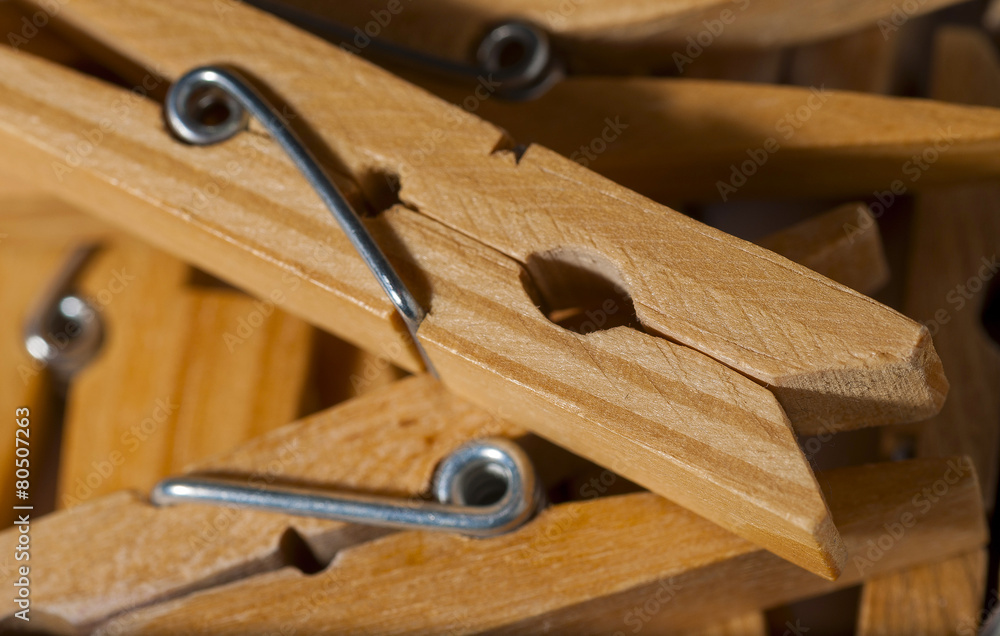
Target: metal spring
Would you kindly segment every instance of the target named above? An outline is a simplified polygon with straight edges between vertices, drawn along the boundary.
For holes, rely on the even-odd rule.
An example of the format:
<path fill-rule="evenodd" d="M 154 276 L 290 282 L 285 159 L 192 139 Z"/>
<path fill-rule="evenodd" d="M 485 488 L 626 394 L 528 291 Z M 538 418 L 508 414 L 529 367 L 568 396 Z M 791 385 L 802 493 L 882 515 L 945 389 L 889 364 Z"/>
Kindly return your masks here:
<path fill-rule="evenodd" d="M 227 140 L 246 129 L 251 114 L 258 119 L 285 151 L 323 201 L 390 299 L 408 329 L 429 373 L 436 376 L 434 367 L 417 337 L 417 331 L 426 313 L 402 281 L 357 214 L 326 174 L 313 154 L 287 125 L 278 112 L 248 81 L 235 71 L 215 66 L 205 66 L 190 71 L 174 83 L 168 93 L 165 105 L 165 116 L 168 127 L 181 140 L 194 145 L 210 145 Z M 225 113 L 220 122 L 207 123 L 200 118 L 210 110 Z"/>
<path fill-rule="evenodd" d="M 170 478 L 162 481 L 152 490 L 151 500 L 158 505 L 186 503 L 208 503 L 277 512 L 294 515 L 398 528 L 445 531 L 480 537 L 492 536 L 511 531 L 531 519 L 543 501 L 531 461 L 520 447 L 505 438 L 472 441 L 457 449 L 442 461 L 435 473 L 432 490 L 437 501 L 327 492 L 319 490 L 258 485 L 229 478 L 201 477 Z"/>

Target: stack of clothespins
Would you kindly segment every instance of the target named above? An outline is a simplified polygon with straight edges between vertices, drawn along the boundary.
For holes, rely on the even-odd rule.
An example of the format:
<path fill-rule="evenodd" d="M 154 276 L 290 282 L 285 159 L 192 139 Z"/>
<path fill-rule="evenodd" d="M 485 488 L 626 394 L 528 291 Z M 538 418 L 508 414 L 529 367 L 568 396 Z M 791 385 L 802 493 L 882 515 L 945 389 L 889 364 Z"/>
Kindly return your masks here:
<path fill-rule="evenodd" d="M 314 2 L 310 0 L 18 0 L 0 7 L 0 278 L 0 511 L 1 631 L 55 634 L 763 634 L 962 635 L 991 629 L 999 569 L 989 539 L 1000 453 L 1000 260 L 1000 57 L 992 40 L 1000 5 L 948 0 L 495 0 Z"/>

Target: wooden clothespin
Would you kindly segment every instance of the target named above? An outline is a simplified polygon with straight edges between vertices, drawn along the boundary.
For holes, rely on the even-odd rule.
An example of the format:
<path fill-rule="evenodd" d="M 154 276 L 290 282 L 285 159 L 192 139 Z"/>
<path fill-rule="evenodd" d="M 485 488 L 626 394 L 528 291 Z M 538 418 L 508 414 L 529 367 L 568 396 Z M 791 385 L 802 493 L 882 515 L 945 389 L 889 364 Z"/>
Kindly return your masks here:
<path fill-rule="evenodd" d="M 357 633 L 372 631 L 383 633 L 544 633 L 550 629 L 570 633 L 612 633 L 642 624 L 653 632 L 678 633 L 716 621 L 854 585 L 869 576 L 982 546 L 987 538 L 971 465 L 965 464 L 964 477 L 922 515 L 913 502 L 914 490 L 932 489 L 941 478 L 953 479 L 963 459 L 926 460 L 840 469 L 821 475 L 834 516 L 844 520 L 842 532 L 851 558 L 838 582 L 825 581 L 732 535 L 684 509 L 649 494 L 628 495 L 554 506 L 520 532 L 479 542 L 441 534 L 405 532 L 345 549 L 330 568 L 312 578 L 290 567 L 139 611 L 124 621 L 126 633 L 238 633 L 248 622 L 270 631 L 286 624 L 304 632 L 326 629 Z M 891 548 L 873 559 L 870 545 L 883 539 L 887 527 L 910 514 L 920 518 Z M 296 600 L 321 597 L 310 612 L 295 611 Z M 660 602 L 657 613 L 640 611 L 650 599 Z M 389 600 L 395 611 L 378 612 Z M 630 541 L 614 541 L 627 531 Z M 114 623 L 100 633 L 114 633 Z"/>
<path fill-rule="evenodd" d="M 420 212 L 396 204 L 370 225 L 430 311 L 418 334 L 448 388 L 654 490 L 816 572 L 835 577 L 845 555 L 818 489 L 792 433 L 919 419 L 937 411 L 947 387 L 925 329 L 882 306 L 767 252 L 700 225 L 617 186 L 542 148 L 532 147 L 518 159 L 500 132 L 331 47 L 257 12 L 235 4 L 222 14 L 197 2 L 168 8 L 125 1 L 114 6 L 80 1 L 59 14 L 63 24 L 118 55 L 122 76 L 155 82 L 149 68 L 173 75 L 205 62 L 225 61 L 267 81 L 270 90 L 293 101 L 295 109 L 371 196 L 375 175 L 396 175 L 401 181 L 400 199 Z M 90 210 L 263 297 L 282 292 L 290 310 L 413 369 L 418 364 L 399 321 L 341 234 L 278 149 L 253 134 L 212 149 L 182 147 L 164 131 L 154 105 L 135 102 L 56 188 L 87 193 L 101 208 Z M 52 165 L 57 158 L 38 139 L 73 139 L 101 121 L 124 92 L 37 61 L 9 56 L 3 132 L 23 168 Z M 619 328 L 583 336 L 556 327 L 535 305 L 557 305 L 582 268 L 585 282 L 603 278 L 628 289 L 640 321 L 649 334 Z M 240 166 L 204 209 L 193 202 L 191 193 L 209 187 L 219 166 Z M 399 134 L 384 134 L 388 107 Z M 243 35 L 266 31 L 269 37 L 251 44 Z M 437 153 L 418 149 L 426 139 L 436 139 Z M 318 82 L 325 86 L 322 98 L 307 89 Z M 289 280 L 301 283 L 296 294 L 289 293 Z M 773 297 L 786 301 L 777 314 Z"/>
<path fill-rule="evenodd" d="M 156 509 L 134 496 L 119 492 L 52 515 L 33 525 L 34 618 L 46 629 L 102 633 L 240 633 L 251 624 L 258 630 L 412 633 L 536 632 L 545 630 L 602 633 L 642 626 L 676 632 L 854 584 L 864 577 L 981 546 L 987 537 L 973 468 L 960 458 L 853 467 L 824 474 L 821 480 L 852 556 L 842 578 L 831 584 L 648 492 L 554 505 L 521 529 L 499 537 L 480 540 L 423 531 L 387 532 L 363 526 L 195 504 Z M 249 442 L 236 451 L 199 465 L 201 471 L 237 475 L 251 483 L 284 482 L 412 495 L 425 490 L 436 461 L 468 438 L 485 434 L 519 436 L 522 432 L 454 396 L 429 377 L 410 378 Z M 882 554 L 872 558 L 869 546 L 904 514 L 918 520 Z M 930 502 L 917 503 L 913 496 L 943 479 L 951 481 L 948 492 Z M 18 534 L 16 527 L 0 533 L 0 546 L 12 549 Z M 11 625 L 17 606 L 5 599 L 2 625 Z M 658 610 L 640 611 L 650 599 L 657 599 Z M 392 612 L 373 611 L 390 603 Z"/>
<path fill-rule="evenodd" d="M 331 560 L 335 551 L 382 536 L 383 530 L 325 524 L 292 518 L 275 523 L 274 515 L 195 506 L 154 513 L 136 497 L 122 494 L 95 501 L 59 518 L 43 530 L 44 558 L 35 571 L 44 588 L 35 598 L 47 625 L 72 623 L 74 629 L 100 626 L 120 633 L 141 619 L 130 612 L 171 599 L 182 591 L 195 591 L 225 583 L 231 576 L 250 577 L 284 565 L 311 569 Z M 505 434 L 530 442 L 520 431 L 461 401 L 453 399 L 427 378 L 416 378 L 369 397 L 293 425 L 220 458 L 199 464 L 199 470 L 242 474 L 255 484 L 290 479 L 409 496 L 426 488 L 431 465 L 450 448 L 473 436 Z M 856 282 L 861 288 L 872 289 L 886 278 L 877 229 L 865 235 L 865 240 L 852 243 L 841 240 L 836 221 L 868 213 L 863 209 L 843 207 L 765 239 L 775 250 L 789 249 L 822 272 Z M 140 538 L 149 535 L 168 539 L 127 571 L 115 570 L 114 576 L 105 576 L 108 565 L 122 562 L 113 552 L 136 544 L 136 532 Z M 101 531 L 108 540 L 81 552 L 70 545 L 54 550 L 44 544 L 64 536 L 89 537 L 88 527 L 102 527 L 110 521 L 114 528 Z M 753 613 L 722 622 L 697 634 L 762 632 L 762 617 Z M 534 443 L 533 457 L 544 459 L 539 466 L 565 470 L 573 464 Z M 641 611 L 623 619 L 628 627 L 647 619 Z M 617 478 L 606 471 L 598 482 L 603 486 Z M 241 568 L 232 564 L 233 554 L 247 561 Z M 632 518 L 629 505 L 623 506 L 620 518 Z M 117 532 L 129 535 L 129 541 L 113 541 Z M 589 587 L 582 593 L 604 595 L 605 591 Z M 844 268 L 846 262 L 864 263 L 865 267 Z M 413 469 L 416 473 L 395 471 L 399 465 Z M 635 602 L 644 605 L 648 601 L 636 592 Z M 560 479 L 550 468 L 547 482 Z M 185 558 L 197 547 L 199 559 Z M 657 599 L 662 597 L 663 585 L 653 591 Z M 73 524 L 73 533 L 67 533 L 64 524 Z M 524 550 L 536 545 L 525 539 Z M 543 537 L 554 536 L 550 527 Z M 584 497 L 595 496 L 581 489 Z M 813 246 L 812 254 L 802 246 Z"/>

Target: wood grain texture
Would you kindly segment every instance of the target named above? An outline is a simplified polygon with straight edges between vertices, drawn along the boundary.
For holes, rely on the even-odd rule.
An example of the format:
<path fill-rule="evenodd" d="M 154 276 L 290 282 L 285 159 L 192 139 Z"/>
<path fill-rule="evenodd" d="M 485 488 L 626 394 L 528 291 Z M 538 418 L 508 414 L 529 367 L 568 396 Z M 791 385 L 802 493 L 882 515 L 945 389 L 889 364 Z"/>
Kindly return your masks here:
<path fill-rule="evenodd" d="M 69 398 L 58 502 L 65 507 L 124 488 L 148 489 L 160 479 L 204 457 L 232 447 L 245 440 L 293 420 L 297 416 L 311 357 L 312 327 L 267 303 L 230 290 L 191 286 L 190 267 L 134 239 L 119 238 L 97 258 L 80 287 L 95 300 L 107 334 L 98 358 L 74 380 Z"/>
<path fill-rule="evenodd" d="M 32 618 L 42 625 L 85 628 L 122 612 L 235 579 L 289 565 L 282 538 L 290 528 L 300 535 L 316 559 L 325 564 L 344 546 L 385 534 L 386 530 L 221 507 L 188 505 L 157 509 L 131 493 L 116 493 L 49 516 L 32 527 Z M 201 472 L 245 477 L 249 483 L 288 482 L 411 497 L 427 490 L 436 462 L 470 438 L 494 435 L 519 436 L 524 432 L 449 394 L 440 384 L 426 377 L 409 378 L 255 439 L 233 451 L 203 461 L 194 467 Z M 0 534 L 4 546 L 16 540 L 16 528 Z M 9 618 L 16 608 L 5 599 L 1 616 Z"/>
<path fill-rule="evenodd" d="M 683 53 L 689 41 L 713 25 L 714 32 L 709 47 L 720 48 L 776 47 L 820 40 L 857 31 L 903 11 L 889 0 L 864 2 L 860 0 L 795 2 L 788 0 L 651 0 L 623 3 L 606 0 L 594 2 L 551 0 L 538 1 L 526 0 L 455 0 L 441 4 L 401 3 L 400 9 L 375 24 L 383 28 L 372 29 L 380 38 L 457 61 L 470 62 L 482 36 L 496 23 L 512 18 L 528 21 L 549 32 L 573 72 L 590 73 L 646 72 L 668 66 L 673 53 Z M 281 3 L 323 15 L 349 27 L 365 28 L 388 4 L 374 0 L 334 4 L 313 0 L 285 0 Z M 914 10 L 903 15 L 910 17 L 952 4 L 955 0 L 933 0 L 913 6 Z"/>
<path fill-rule="evenodd" d="M 950 468 L 947 460 L 924 460 L 835 470 L 823 477 L 835 513 L 852 553 L 852 563 L 838 582 L 829 582 L 790 565 L 669 502 L 643 493 L 554 506 L 514 534 L 479 541 L 433 533 L 402 532 L 343 550 L 329 569 L 310 577 L 288 567 L 135 612 L 120 633 L 167 634 L 238 634 L 251 623 L 264 632 L 282 628 L 302 633 L 333 631 L 340 633 L 552 633 L 595 634 L 644 628 L 650 633 L 681 633 L 706 621 L 744 616 L 747 612 L 857 584 L 861 571 L 869 576 L 931 558 L 965 552 L 983 546 L 987 535 L 972 467 L 956 458 Z M 884 541 L 886 524 L 898 523 L 906 514 L 917 519 L 882 555 L 866 563 L 869 542 Z M 914 496 L 946 479 L 952 482 L 936 503 L 914 504 Z M 642 610 L 647 600 L 657 608 Z"/>
<path fill-rule="evenodd" d="M 382 440 L 366 428 L 392 427 L 387 422 L 377 420 L 378 427 L 357 416 L 363 412 L 361 403 L 338 411 L 340 417 L 310 418 L 312 423 L 286 427 L 281 431 L 251 442 L 225 456 L 202 463 L 200 469 L 251 474 L 256 470 L 255 462 L 270 465 L 267 449 L 277 450 L 279 471 L 271 471 L 276 479 L 287 469 L 288 451 L 315 453 L 315 461 L 308 460 L 300 467 L 312 471 L 322 470 L 327 464 L 320 464 L 330 442 L 340 447 L 341 440 L 356 440 L 356 444 L 374 438 L 373 447 L 362 452 L 352 447 L 331 465 L 352 468 L 326 477 L 353 489 L 374 489 L 399 495 L 411 494 L 425 487 L 428 463 L 444 451 L 436 449 L 426 456 L 400 456 L 400 452 L 411 448 L 412 444 Z M 446 398 L 439 386 L 425 378 L 408 380 L 368 404 L 367 419 L 374 420 L 371 413 L 380 413 L 381 420 L 394 408 L 403 408 L 403 412 L 395 415 L 400 428 L 412 426 L 413 412 L 423 409 L 426 414 L 433 413 L 435 421 L 454 420 L 453 431 L 480 434 L 496 432 L 515 435 L 518 430 L 480 414 L 477 419 L 472 408 L 458 409 L 460 401 Z M 191 590 L 226 579 L 218 573 L 219 563 L 188 563 L 185 584 L 171 588 L 164 564 L 157 563 L 150 569 L 150 564 L 140 560 L 138 564 L 143 582 L 137 585 L 135 594 L 107 599 L 116 590 L 125 588 L 130 580 L 126 574 L 122 587 L 109 590 L 94 586 L 91 595 L 80 596 L 80 603 L 89 603 L 92 610 L 85 616 L 72 615 L 79 620 L 96 621 L 99 614 L 111 615 L 120 607 L 136 607 L 175 596 L 180 588 Z M 80 514 L 60 521 L 75 524 L 73 534 L 86 533 L 87 526 L 102 527 L 108 522 L 117 527 L 124 516 L 138 511 L 136 528 L 157 523 L 149 520 L 145 508 L 133 497 L 116 495 L 107 500 L 77 509 Z M 281 531 L 281 525 L 268 518 L 256 525 L 226 520 L 224 524 L 244 528 L 259 528 L 264 540 L 254 549 L 247 548 L 246 554 L 260 557 L 260 561 L 237 569 L 243 575 L 257 568 L 277 567 L 282 562 L 274 552 L 276 534 Z M 691 635 L 725 634 L 734 636 L 764 634 L 761 614 L 751 614 L 709 628 L 692 630 Z M 52 620 L 50 614 L 69 616 L 63 608 L 50 612 L 49 607 L 62 608 L 60 595 L 75 596 L 82 592 L 78 587 L 56 589 L 46 588 L 43 603 L 46 620 Z M 183 536 L 187 530 L 194 532 L 201 521 L 200 533 L 212 527 L 214 517 L 203 519 L 204 515 L 196 514 L 193 524 L 177 524 L 171 536 Z M 359 541 L 372 536 L 361 531 L 353 536 L 342 530 L 335 548 L 355 540 Z M 400 465 L 420 467 L 420 478 L 409 481 L 410 473 L 399 475 L 395 469 Z M 145 583 L 147 577 L 154 578 L 165 575 L 168 582 L 154 587 Z M 322 551 L 309 534 L 307 539 L 322 558 L 329 558 L 332 550 Z M 368 373 L 359 368 L 360 377 L 373 382 L 381 382 L 380 375 Z M 80 525 L 78 515 L 88 515 L 88 522 Z M 418 429 L 413 435 L 426 435 L 427 431 Z M 84 578 L 81 583 L 93 584 L 94 579 Z M 825 230 L 821 224 L 815 228 L 817 234 Z M 443 428 L 434 435 L 446 434 Z M 320 432 L 324 437 L 311 437 Z M 451 439 L 445 446 L 456 443 Z M 42 563 L 43 573 L 48 566 Z"/>
<path fill-rule="evenodd" d="M 983 328 L 982 315 L 985 292 L 969 293 L 970 281 L 986 288 L 993 271 L 983 265 L 1000 252 L 1000 188 L 995 184 L 933 190 L 919 197 L 913 221 L 911 253 L 904 306 L 908 314 L 933 324 L 944 365 L 957 380 L 954 392 L 939 416 L 912 428 L 883 432 L 883 444 L 888 452 L 906 449 L 920 457 L 938 457 L 951 452 L 966 452 L 978 469 L 985 508 L 991 509 L 996 498 L 997 456 L 1000 439 L 1000 401 L 995 390 L 995 380 L 1000 374 L 1000 353 Z M 953 559 L 871 579 L 864 585 L 858 631 L 865 635 L 892 634 L 973 634 L 978 627 L 979 609 L 986 592 L 986 555 L 975 552 Z M 944 29 L 936 39 L 933 91 L 941 99 L 977 104 L 1000 105 L 1000 64 L 993 45 L 982 33 L 969 29 Z"/>
<path fill-rule="evenodd" d="M 858 624 L 857 636 L 965 636 L 976 633 L 979 623 L 983 594 L 985 590 L 988 559 L 986 550 L 977 550 L 943 561 L 930 563 L 873 577 L 863 587 Z"/>
<path fill-rule="evenodd" d="M 532 255 L 547 256 L 560 249 L 562 256 L 603 268 L 628 288 L 645 329 L 696 348 L 773 387 L 796 426 L 819 427 L 819 414 L 845 428 L 927 417 L 938 409 L 945 389 L 929 340 L 919 327 L 884 308 L 711 229 L 617 187 L 536 146 L 515 163 L 503 137 L 499 130 L 441 103 L 350 56 L 253 11 L 235 6 L 221 17 L 200 4 L 188 10 L 163 12 L 154 6 L 122 3 L 113 11 L 81 1 L 65 12 L 66 21 L 146 65 L 164 64 L 175 73 L 220 56 L 266 80 L 275 92 L 295 97 L 295 104 L 350 173 L 362 176 L 386 171 L 400 176 L 402 201 L 523 263 Z M 347 287 L 360 263 L 351 255 L 337 253 L 338 279 L 329 276 L 331 261 L 316 272 L 288 250 L 309 240 L 289 226 L 296 216 L 329 245 L 336 245 L 313 200 L 305 192 L 293 216 L 286 214 L 257 221 L 273 230 L 279 217 L 288 233 L 254 234 L 252 250 L 280 260 L 289 271 L 310 272 L 316 283 L 376 310 L 382 324 L 356 320 L 366 328 L 350 331 L 327 310 L 319 323 L 374 351 L 381 351 L 401 329 L 385 302 L 371 285 Z M 170 240 L 177 232 L 161 231 L 155 238 L 216 272 L 225 268 L 236 282 L 275 285 L 276 272 L 265 277 L 259 266 L 234 273 L 235 258 L 220 267 L 220 259 Z M 187 217 L 186 228 L 206 224 L 220 228 L 222 201 L 208 215 L 176 199 L 156 217 L 156 226 Z M 163 145 L 163 137 L 145 128 L 129 126 L 128 138 Z M 175 160 L 193 155 L 203 158 L 225 150 L 162 148 Z M 752 273 L 755 285 L 740 290 L 738 303 L 731 289 L 734 272 Z M 232 34 L 267 31 L 267 52 Z M 136 213 L 123 220 L 149 236 L 152 216 Z M 338 60 L 341 70 L 328 63 L 306 70 L 300 60 L 311 56 Z M 288 185 L 297 181 L 290 173 L 282 188 L 282 200 L 289 206 Z M 310 285 L 311 299 L 295 301 L 300 308 L 320 302 Z M 413 367 L 412 350 L 393 344 L 408 355 L 399 362 Z M 250 167 L 239 176 L 240 187 L 250 187 Z M 235 204 L 241 192 L 222 192 L 227 204 Z M 784 298 L 781 315 L 774 315 L 774 296 Z M 144 175 L 132 177 L 153 186 L 148 165 Z M 894 390 L 865 394 L 886 382 Z M 385 135 L 385 121 L 392 121 L 395 135 Z M 215 165 L 226 165 L 225 155 L 215 154 Z M 330 76 L 317 83 L 316 68 Z M 309 87 L 329 86 L 321 96 Z M 235 230 L 236 217 L 221 226 Z M 199 42 L 214 41 L 209 53 Z M 124 170 L 118 163 L 103 169 Z M 859 321 L 850 330 L 844 321 Z M 361 318 L 358 306 L 350 317 Z M 392 104 L 406 104 L 397 113 Z"/>
<path fill-rule="evenodd" d="M 872 295 L 888 282 L 890 273 L 877 223 L 868 206 L 862 203 L 849 203 L 770 235 L 756 242 L 761 246 L 809 268 L 837 282 L 867 295 Z M 866 228 L 861 232 L 850 232 L 852 228 Z"/>

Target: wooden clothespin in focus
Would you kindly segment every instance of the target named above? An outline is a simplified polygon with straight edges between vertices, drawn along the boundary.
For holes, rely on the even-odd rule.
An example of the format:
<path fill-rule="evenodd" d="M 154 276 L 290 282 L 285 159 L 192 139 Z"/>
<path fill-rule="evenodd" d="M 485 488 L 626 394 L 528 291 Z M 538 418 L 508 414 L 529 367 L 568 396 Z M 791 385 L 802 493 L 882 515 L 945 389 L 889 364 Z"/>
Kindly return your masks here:
<path fill-rule="evenodd" d="M 285 100 L 295 131 L 318 144 L 325 169 L 339 185 L 355 182 L 361 202 L 386 210 L 366 224 L 427 313 L 415 336 L 448 389 L 634 481 L 737 534 L 829 579 L 838 576 L 847 555 L 812 472 L 796 442 L 795 434 L 919 420 L 937 412 L 948 388 L 926 329 L 867 298 L 763 249 L 714 230 L 622 188 L 539 146 L 516 151 L 502 132 L 331 46 L 255 10 L 232 4 L 223 13 L 195 1 L 162 6 L 123 0 L 112 4 L 79 0 L 58 15 L 68 33 L 115 60 L 120 75 L 138 84 L 152 73 L 174 77 L 207 63 L 235 66 L 268 94 Z M 47 173 L 60 158 L 43 139 L 76 140 L 101 122 L 126 91 L 25 56 L 5 54 L 0 133 L 8 149 L 0 163 L 28 179 L 45 179 L 64 196 L 80 198 L 89 211 L 218 276 L 265 298 L 282 292 L 288 310 L 413 370 L 422 365 L 409 333 L 359 256 L 282 149 L 253 125 L 230 142 L 205 148 L 182 145 L 163 127 L 161 110 L 152 103 L 132 102 L 87 156 L 53 183 Z M 640 325 L 579 334 L 546 317 L 577 305 L 581 293 L 602 284 L 617 313 Z M 202 205 L 193 193 L 210 191 L 213 197 Z M 387 191 L 386 176 L 399 188 Z"/>

